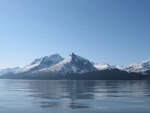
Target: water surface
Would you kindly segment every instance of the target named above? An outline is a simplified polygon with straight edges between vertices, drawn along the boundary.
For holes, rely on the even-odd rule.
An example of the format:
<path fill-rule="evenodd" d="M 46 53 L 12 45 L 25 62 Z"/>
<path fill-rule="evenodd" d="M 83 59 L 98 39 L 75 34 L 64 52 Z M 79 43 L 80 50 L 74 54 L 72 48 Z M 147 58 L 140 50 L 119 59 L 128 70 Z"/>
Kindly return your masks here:
<path fill-rule="evenodd" d="M 49 113 L 47 112 L 54 113 L 150 113 L 150 81 L 61 81 L 29 80 L 0 80 L 0 113 L 8 113 L 12 112 L 17 113 Z"/>

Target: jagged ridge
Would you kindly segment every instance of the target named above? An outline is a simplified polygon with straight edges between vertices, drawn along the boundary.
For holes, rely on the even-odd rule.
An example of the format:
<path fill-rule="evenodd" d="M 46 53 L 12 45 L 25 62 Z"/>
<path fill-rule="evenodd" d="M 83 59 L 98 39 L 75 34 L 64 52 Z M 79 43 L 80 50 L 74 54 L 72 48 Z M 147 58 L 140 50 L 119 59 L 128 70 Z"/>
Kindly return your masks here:
<path fill-rule="evenodd" d="M 69 56 L 62 61 L 55 65 L 48 67 L 49 68 L 45 68 L 39 71 L 42 72 L 49 72 L 47 71 L 51 72 L 55 72 L 68 73 L 84 73 L 98 70 L 91 64 L 91 63 L 90 61 L 82 57 L 78 56 L 73 53 L 72 52 Z"/>

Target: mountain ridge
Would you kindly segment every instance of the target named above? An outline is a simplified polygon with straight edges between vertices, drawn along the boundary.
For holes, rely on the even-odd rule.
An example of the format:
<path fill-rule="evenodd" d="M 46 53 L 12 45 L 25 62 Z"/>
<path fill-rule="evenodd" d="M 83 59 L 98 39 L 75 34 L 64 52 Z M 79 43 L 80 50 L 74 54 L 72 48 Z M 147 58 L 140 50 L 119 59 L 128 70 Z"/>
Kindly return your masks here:
<path fill-rule="evenodd" d="M 57 64 L 54 65 L 47 68 L 45 68 L 41 70 L 39 70 L 40 72 L 44 71 L 42 72 L 47 71 L 57 72 L 68 73 L 84 73 L 98 70 L 91 64 L 91 63 L 90 61 L 84 58 L 74 54 L 75 53 L 71 53 L 69 56 Z"/>
<path fill-rule="evenodd" d="M 0 69 L 0 76 L 11 72 L 14 72 L 20 69 L 20 67 L 13 67 L 15 68 L 10 68 Z"/>
<path fill-rule="evenodd" d="M 142 62 L 136 63 L 130 65 L 125 67 L 118 65 L 110 65 L 107 63 L 101 63 L 103 64 L 98 63 L 94 63 L 90 61 L 89 60 L 77 55 L 73 53 L 71 53 L 68 57 L 64 58 L 62 57 L 58 54 L 54 54 L 40 58 L 34 60 L 28 65 L 20 69 L 21 68 L 11 71 L 0 70 L 0 75 L 3 75 L 8 73 L 12 73 L 16 75 L 18 75 L 25 74 L 30 75 L 34 74 L 35 75 L 47 73 L 60 74 L 71 74 L 75 73 L 80 74 L 92 72 L 97 71 L 110 70 L 117 69 L 123 71 L 125 71 L 129 73 L 144 73 L 148 71 L 150 71 L 150 59 L 147 60 Z"/>
<path fill-rule="evenodd" d="M 125 70 L 128 72 L 138 72 L 136 73 L 142 72 L 142 73 L 147 71 L 150 70 L 150 59 L 143 61 L 129 65 L 130 66 L 125 67 Z"/>
<path fill-rule="evenodd" d="M 33 71 L 45 68 L 46 67 L 48 67 L 52 65 L 56 64 L 64 59 L 65 58 L 63 58 L 58 54 L 55 54 L 47 56 L 37 59 L 35 59 L 32 63 L 17 71 L 16 73 L 21 73 Z"/>

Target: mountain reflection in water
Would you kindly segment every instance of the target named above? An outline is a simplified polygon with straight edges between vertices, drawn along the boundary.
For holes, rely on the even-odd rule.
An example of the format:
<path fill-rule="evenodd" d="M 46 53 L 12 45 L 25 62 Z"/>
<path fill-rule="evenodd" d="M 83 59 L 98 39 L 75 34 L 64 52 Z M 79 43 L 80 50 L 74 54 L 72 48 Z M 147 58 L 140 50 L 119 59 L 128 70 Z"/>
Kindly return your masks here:
<path fill-rule="evenodd" d="M 54 109 L 58 111 L 56 112 L 78 112 L 78 110 L 82 110 L 79 112 L 100 112 L 100 111 L 105 113 L 117 112 L 128 113 L 128 112 L 124 110 L 127 109 L 133 112 L 141 113 L 144 109 L 144 113 L 149 113 L 150 109 L 150 81 L 56 81 L 36 80 L 1 80 L 0 87 L 1 91 L 1 95 L 0 98 L 4 104 L 0 104 L 1 111 L 5 112 L 8 105 L 9 105 L 10 109 L 14 109 L 19 113 L 19 108 L 20 110 L 24 109 L 29 110 L 33 112 L 40 112 L 38 113 L 47 112 L 44 110 L 48 110 Z M 15 104 L 18 107 L 14 107 Z"/>

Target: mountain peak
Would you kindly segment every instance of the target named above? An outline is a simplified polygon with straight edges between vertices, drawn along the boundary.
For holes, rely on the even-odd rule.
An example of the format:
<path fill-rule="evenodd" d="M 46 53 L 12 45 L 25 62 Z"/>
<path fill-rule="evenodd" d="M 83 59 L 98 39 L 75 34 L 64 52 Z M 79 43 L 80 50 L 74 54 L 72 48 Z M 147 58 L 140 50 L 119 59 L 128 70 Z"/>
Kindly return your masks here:
<path fill-rule="evenodd" d="M 75 56 L 76 56 L 73 52 L 68 56 L 74 57 Z"/>
<path fill-rule="evenodd" d="M 56 53 L 56 54 L 49 55 L 49 57 L 62 57 L 60 55 Z"/>
<path fill-rule="evenodd" d="M 150 70 L 150 59 L 147 60 L 142 62 L 132 64 L 126 67 L 125 68 L 126 71 L 131 72 L 144 72 L 148 70 Z"/>
<path fill-rule="evenodd" d="M 103 62 L 101 65 L 100 63 L 94 64 L 94 67 L 98 69 L 99 70 L 103 70 L 110 69 L 112 67 L 107 63 Z"/>
<path fill-rule="evenodd" d="M 71 53 L 69 56 L 59 63 L 55 65 L 51 66 L 48 68 L 43 69 L 40 71 L 47 71 L 56 72 L 71 73 L 83 73 L 87 72 L 96 71 L 97 69 L 93 66 L 89 60 L 85 59 L 84 58 L 74 54 L 75 53 Z"/>
<path fill-rule="evenodd" d="M 41 62 L 49 60 L 56 61 L 54 60 L 62 59 L 62 57 L 58 54 L 54 54 L 40 58 L 34 60 L 31 64 L 34 64 L 38 62 Z"/>
<path fill-rule="evenodd" d="M 26 72 L 28 72 L 41 69 L 54 65 L 62 61 L 64 58 L 63 58 L 58 54 L 54 54 L 52 55 L 47 56 L 37 59 L 36 59 L 29 65 L 28 65 L 25 67 L 19 70 L 17 73 Z"/>

